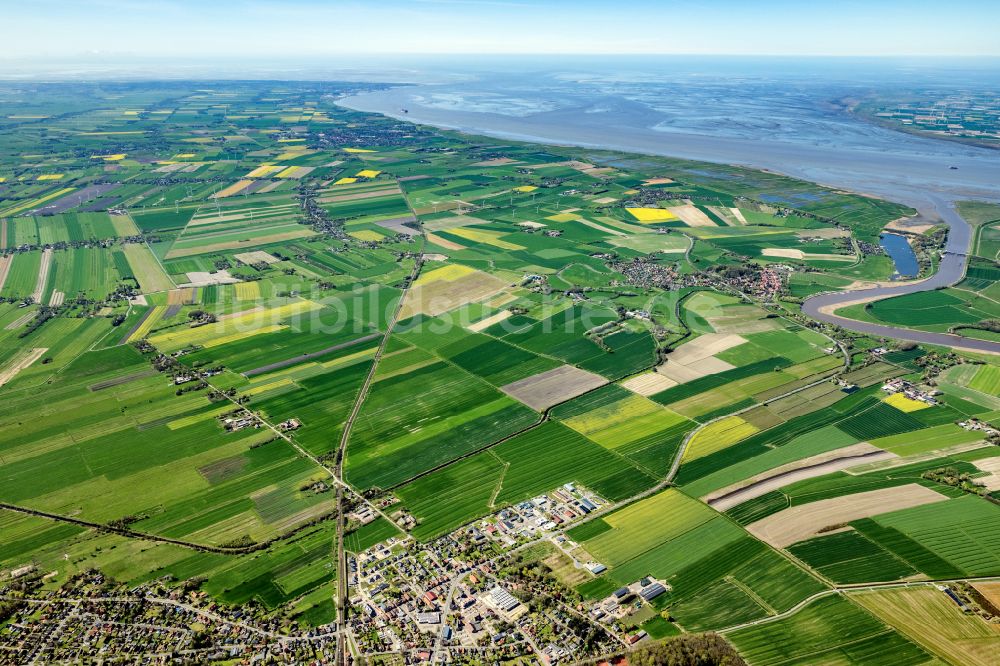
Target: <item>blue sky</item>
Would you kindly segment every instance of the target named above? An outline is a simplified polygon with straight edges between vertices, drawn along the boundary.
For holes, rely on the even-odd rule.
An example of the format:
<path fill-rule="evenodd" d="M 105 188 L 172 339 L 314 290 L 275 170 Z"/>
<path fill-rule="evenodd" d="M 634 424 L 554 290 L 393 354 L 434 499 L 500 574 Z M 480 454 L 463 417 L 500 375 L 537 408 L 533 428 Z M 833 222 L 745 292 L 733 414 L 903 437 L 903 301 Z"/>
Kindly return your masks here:
<path fill-rule="evenodd" d="M 943 3 L 924 0 L 536 0 L 248 0 L 4 0 L 4 46 L 0 58 L 74 57 L 90 53 L 113 55 L 216 57 L 260 57 L 421 53 L 573 53 L 815 55 L 1000 55 L 1000 2 L 993 0 L 952 0 Z"/>

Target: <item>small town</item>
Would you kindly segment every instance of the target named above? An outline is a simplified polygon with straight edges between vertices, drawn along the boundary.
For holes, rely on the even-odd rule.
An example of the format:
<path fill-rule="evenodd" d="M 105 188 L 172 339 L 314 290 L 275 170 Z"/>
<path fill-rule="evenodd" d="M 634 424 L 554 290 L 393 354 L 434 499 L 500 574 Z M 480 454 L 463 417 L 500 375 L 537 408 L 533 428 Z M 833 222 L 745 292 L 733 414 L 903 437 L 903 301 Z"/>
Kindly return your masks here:
<path fill-rule="evenodd" d="M 392 537 L 348 558 L 350 605 L 345 633 L 353 654 L 363 653 L 368 663 L 490 663 L 527 658 L 543 664 L 570 663 L 618 653 L 649 637 L 637 624 L 655 613 L 649 602 L 670 589 L 668 584 L 646 576 L 598 601 L 586 603 L 571 588 L 564 586 L 533 555 L 540 548 L 560 553 L 589 578 L 603 573 L 608 567 L 592 559 L 562 531 L 612 507 L 603 498 L 571 482 L 551 491 L 517 504 L 428 543 L 420 544 L 411 537 Z M 0 655 L 0 664 L 74 662 L 86 656 L 104 658 L 109 663 L 161 664 L 239 659 L 233 663 L 334 663 L 339 632 L 337 622 L 302 632 L 254 604 L 232 607 L 217 602 L 193 585 L 163 579 L 129 589 L 94 571 L 78 576 L 57 591 L 40 591 L 44 573 L 29 565 L 6 573 L 0 584 L 0 604 L 5 620 L 5 649 Z M 361 504 L 348 516 L 355 525 L 376 519 L 371 504 Z"/>

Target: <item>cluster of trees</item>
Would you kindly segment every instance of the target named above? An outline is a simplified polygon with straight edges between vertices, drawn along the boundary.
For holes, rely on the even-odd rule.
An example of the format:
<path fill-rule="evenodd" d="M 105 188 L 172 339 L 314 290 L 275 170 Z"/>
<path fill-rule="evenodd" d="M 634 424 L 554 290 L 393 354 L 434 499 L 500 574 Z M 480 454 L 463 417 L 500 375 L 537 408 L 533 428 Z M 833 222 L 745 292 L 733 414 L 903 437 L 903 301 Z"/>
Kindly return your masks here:
<path fill-rule="evenodd" d="M 986 495 L 988 492 L 985 486 L 976 481 L 970 473 L 960 471 L 953 467 L 946 467 L 933 470 L 924 471 L 921 478 L 956 487 L 967 492 L 979 495 Z"/>
<path fill-rule="evenodd" d="M 686 634 L 662 642 L 645 645 L 627 654 L 628 666 L 747 666 L 745 662 L 732 645 L 721 636 L 714 633 Z"/>

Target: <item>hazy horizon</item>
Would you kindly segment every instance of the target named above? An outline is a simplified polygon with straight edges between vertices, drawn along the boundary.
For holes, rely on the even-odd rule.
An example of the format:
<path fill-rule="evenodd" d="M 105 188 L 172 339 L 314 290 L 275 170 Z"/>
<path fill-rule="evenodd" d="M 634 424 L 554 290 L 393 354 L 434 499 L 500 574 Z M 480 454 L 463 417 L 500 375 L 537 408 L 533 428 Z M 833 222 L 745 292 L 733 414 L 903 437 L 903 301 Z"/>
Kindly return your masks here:
<path fill-rule="evenodd" d="M 18 63 L 72 59 L 174 58 L 184 60 L 216 58 L 299 58 L 469 54 L 580 55 L 876 56 L 961 57 L 1000 56 L 994 26 L 1000 22 L 1000 5 L 979 0 L 955 0 L 946 12 L 927 0 L 870 2 L 821 0 L 807 5 L 789 0 L 744 3 L 728 0 L 702 3 L 642 0 L 622 5 L 590 0 L 552 0 L 541 4 L 512 0 L 387 0 L 378 4 L 352 1 L 331 3 L 318 0 L 194 2 L 190 0 L 36 0 L 6 8 L 7 47 L 0 61 Z"/>

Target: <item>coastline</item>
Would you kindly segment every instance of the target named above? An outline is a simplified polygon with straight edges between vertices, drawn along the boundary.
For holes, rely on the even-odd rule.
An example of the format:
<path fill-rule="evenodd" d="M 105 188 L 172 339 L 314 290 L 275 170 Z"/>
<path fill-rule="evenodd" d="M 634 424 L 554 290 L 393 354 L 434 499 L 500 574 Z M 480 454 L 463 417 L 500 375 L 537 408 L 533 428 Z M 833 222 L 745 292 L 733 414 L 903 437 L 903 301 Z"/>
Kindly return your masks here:
<path fill-rule="evenodd" d="M 356 111 L 381 114 L 418 125 L 424 125 L 474 136 L 488 136 L 501 139 L 567 147 L 628 152 L 743 167 L 770 172 L 808 181 L 826 187 L 903 203 L 913 206 L 922 217 L 939 219 L 949 226 L 948 240 L 936 272 L 924 279 L 899 285 L 817 294 L 802 302 L 802 313 L 815 319 L 861 333 L 921 343 L 962 348 L 972 351 L 1000 354 L 1000 343 L 946 334 L 924 332 L 905 328 L 861 322 L 834 314 L 837 309 L 858 302 L 868 302 L 951 286 L 964 278 L 973 229 L 955 209 L 955 202 L 960 199 L 1000 200 L 1000 167 L 994 192 L 986 192 L 984 196 L 968 195 L 963 192 L 932 191 L 903 179 L 904 185 L 888 188 L 903 196 L 886 195 L 876 183 L 870 182 L 875 187 L 859 188 L 810 176 L 807 170 L 757 163 L 751 160 L 711 159 L 675 152 L 649 144 L 644 147 L 632 144 L 634 132 L 625 132 L 626 141 L 616 140 L 595 141 L 583 131 L 574 139 L 558 138 L 505 129 L 474 127 L 462 122 L 426 118 L 426 113 L 402 113 L 402 104 L 393 114 L 384 103 L 375 108 L 369 103 L 373 97 L 398 101 L 399 91 L 413 91 L 425 86 L 406 85 L 391 88 L 384 92 L 352 96 L 336 100 L 336 105 Z M 524 119 L 500 118 L 501 125 L 515 124 Z M 497 114 L 474 114 L 495 121 Z M 772 151 L 772 155 L 782 156 L 782 151 Z M 937 143 L 935 139 L 923 139 Z"/>

